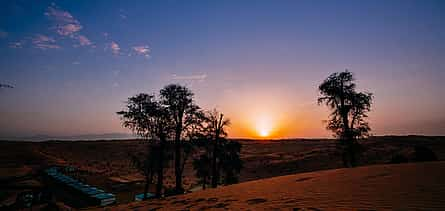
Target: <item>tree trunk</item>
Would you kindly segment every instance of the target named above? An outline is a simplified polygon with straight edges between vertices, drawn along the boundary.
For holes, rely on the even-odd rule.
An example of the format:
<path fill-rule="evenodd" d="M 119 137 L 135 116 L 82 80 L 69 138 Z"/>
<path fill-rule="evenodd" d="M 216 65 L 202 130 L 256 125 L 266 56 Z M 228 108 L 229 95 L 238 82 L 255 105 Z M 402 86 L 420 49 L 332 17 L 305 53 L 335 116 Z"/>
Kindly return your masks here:
<path fill-rule="evenodd" d="M 350 136 L 348 118 L 348 112 L 347 112 L 345 107 L 343 105 L 342 111 L 343 127 L 343 133 L 342 137 L 344 144 L 345 145 L 343 149 L 345 150 L 346 157 L 348 158 L 345 167 L 352 167 L 352 145 L 352 141 L 353 141 Z"/>
<path fill-rule="evenodd" d="M 348 162 L 349 158 L 348 160 L 348 155 L 346 151 L 346 147 L 345 149 L 343 146 L 342 151 L 343 149 L 342 154 L 342 159 L 344 167 L 348 167 L 349 166 Z"/>
<path fill-rule="evenodd" d="M 176 193 L 180 193 L 183 192 L 182 183 L 181 161 L 181 144 L 180 142 L 181 128 L 178 127 L 176 130 L 175 137 L 175 171 L 176 185 L 175 187 Z"/>
<path fill-rule="evenodd" d="M 217 151 L 218 141 L 217 143 L 218 138 L 215 138 L 214 143 L 212 158 L 212 188 L 216 188 L 217 186 L 218 179 L 217 168 Z"/>
<path fill-rule="evenodd" d="M 145 178 L 144 195 L 143 200 L 146 200 L 147 198 L 147 194 L 149 186 L 149 184 L 152 180 L 152 169 L 150 169 L 150 165 L 144 165 L 145 169 Z M 144 159 L 150 159 L 150 153 L 152 153 L 150 149 L 149 145 L 147 145 L 147 153 L 148 153 L 146 158 Z M 145 161 L 144 161 L 145 163 L 147 162 Z"/>
<path fill-rule="evenodd" d="M 348 118 L 349 108 L 346 107 L 345 102 L 344 85 L 342 80 L 341 84 L 340 97 L 340 109 L 339 107 L 341 118 L 342 118 L 343 128 L 343 132 L 341 137 L 339 138 L 343 139 L 343 144 L 346 145 L 342 148 L 347 151 L 342 152 L 347 154 L 345 155 L 350 158 L 346 164 L 344 161 L 345 167 L 350 167 L 351 157 L 346 155 L 351 155 L 351 149 L 352 151 L 351 145 L 353 140 L 351 139 L 350 134 L 349 126 L 349 122 Z"/>
<path fill-rule="evenodd" d="M 206 186 L 206 178 L 205 177 L 203 178 L 202 189 L 205 190 Z"/>
<path fill-rule="evenodd" d="M 146 178 L 144 190 L 144 195 L 143 200 L 146 200 L 147 198 L 147 194 L 149 186 L 149 177 L 147 174 Z"/>
<path fill-rule="evenodd" d="M 165 139 L 165 137 L 161 137 L 160 140 L 159 154 L 158 165 L 157 180 L 156 191 L 156 195 L 159 199 L 162 195 L 163 181 L 163 175 L 164 157 Z"/>
<path fill-rule="evenodd" d="M 350 166 L 353 167 L 357 166 L 357 144 L 355 139 L 353 138 L 355 137 L 351 137 L 350 145 L 349 150 L 349 152 Z"/>

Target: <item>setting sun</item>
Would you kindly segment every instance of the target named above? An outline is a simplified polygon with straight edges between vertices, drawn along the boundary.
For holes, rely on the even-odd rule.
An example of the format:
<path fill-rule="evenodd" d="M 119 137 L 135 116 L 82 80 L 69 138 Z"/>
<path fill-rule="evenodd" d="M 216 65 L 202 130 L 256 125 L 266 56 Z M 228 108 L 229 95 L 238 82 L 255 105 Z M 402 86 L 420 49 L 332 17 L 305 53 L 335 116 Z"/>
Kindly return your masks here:
<path fill-rule="evenodd" d="M 155 210 L 223 209 L 232 210 L 309 210 L 445 210 L 445 179 L 445 158 L 445 55 L 445 0 L 334 0 L 317 2 L 309 0 L 182 1 L 178 0 L 123 1 L 89 0 L 0 0 L 0 173 L 0 210 Z"/>
<path fill-rule="evenodd" d="M 259 136 L 262 137 L 266 137 L 270 136 L 270 133 L 272 128 L 271 124 L 272 121 L 267 117 L 262 117 L 258 119 L 256 123 L 256 130 Z"/>
<path fill-rule="evenodd" d="M 263 137 L 267 137 L 269 135 L 269 131 L 264 129 L 265 130 L 260 130 L 259 133 L 260 136 Z"/>

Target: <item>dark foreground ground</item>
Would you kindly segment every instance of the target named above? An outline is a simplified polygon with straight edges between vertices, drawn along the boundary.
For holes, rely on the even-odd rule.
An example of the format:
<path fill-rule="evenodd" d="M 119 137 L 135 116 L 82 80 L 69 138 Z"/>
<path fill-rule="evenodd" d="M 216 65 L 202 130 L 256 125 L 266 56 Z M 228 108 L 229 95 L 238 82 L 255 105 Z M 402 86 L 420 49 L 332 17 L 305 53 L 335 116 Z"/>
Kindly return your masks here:
<path fill-rule="evenodd" d="M 424 162 L 422 163 L 394 164 L 375 165 L 345 169 L 340 169 L 320 171 L 290 175 L 258 180 L 219 188 L 206 190 L 178 196 L 133 203 L 104 208 L 95 208 L 99 210 L 231 210 L 309 210 L 313 211 L 326 210 L 427 210 L 445 210 L 445 166 L 445 162 Z"/>
<path fill-rule="evenodd" d="M 84 141 L 66 142 L 62 141 L 36 142 L 14 142 L 0 141 L 0 150 L 0 206 L 12 204 L 16 200 L 17 194 L 26 190 L 34 190 L 48 187 L 48 184 L 39 177 L 41 170 L 53 165 L 76 167 L 75 177 L 91 185 L 97 186 L 109 192 L 116 194 L 118 203 L 127 203 L 133 200 L 134 194 L 143 192 L 142 177 L 131 167 L 128 155 L 143 151 L 146 143 L 136 140 L 114 140 L 112 141 Z M 335 140 L 312 140 L 297 139 L 293 140 L 237 140 L 243 145 L 241 153 L 244 166 L 240 176 L 240 182 L 298 173 L 340 168 L 342 167 L 341 157 L 336 148 Z M 411 162 L 415 160 L 415 146 L 425 146 L 434 153 L 438 160 L 445 160 L 445 137 L 401 136 L 387 136 L 383 137 L 372 137 L 368 140 L 362 142 L 363 150 L 359 165 L 385 164 L 394 160 L 406 162 Z M 184 174 L 184 185 L 187 190 L 196 186 L 196 179 L 189 159 Z M 174 179 L 172 169 L 168 169 L 166 176 L 166 187 L 173 187 Z M 54 200 L 65 202 L 69 205 L 64 194 L 55 194 Z"/>

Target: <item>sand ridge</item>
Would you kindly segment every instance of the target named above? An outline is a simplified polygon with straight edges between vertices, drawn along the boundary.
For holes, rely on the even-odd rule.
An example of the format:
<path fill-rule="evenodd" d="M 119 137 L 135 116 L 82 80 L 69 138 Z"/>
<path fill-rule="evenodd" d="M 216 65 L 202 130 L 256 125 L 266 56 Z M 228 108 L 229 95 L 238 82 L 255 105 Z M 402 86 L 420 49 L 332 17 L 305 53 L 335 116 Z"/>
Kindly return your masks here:
<path fill-rule="evenodd" d="M 105 208 L 97 208 L 101 210 L 148 210 L 152 209 L 167 210 L 202 210 L 206 209 L 225 210 L 292 210 L 296 208 L 303 210 L 445 210 L 445 162 L 435 162 L 415 163 L 391 165 L 376 165 L 345 169 L 337 169 L 289 175 L 247 182 L 215 189 L 210 189 L 184 195 L 149 201 L 126 204 Z"/>

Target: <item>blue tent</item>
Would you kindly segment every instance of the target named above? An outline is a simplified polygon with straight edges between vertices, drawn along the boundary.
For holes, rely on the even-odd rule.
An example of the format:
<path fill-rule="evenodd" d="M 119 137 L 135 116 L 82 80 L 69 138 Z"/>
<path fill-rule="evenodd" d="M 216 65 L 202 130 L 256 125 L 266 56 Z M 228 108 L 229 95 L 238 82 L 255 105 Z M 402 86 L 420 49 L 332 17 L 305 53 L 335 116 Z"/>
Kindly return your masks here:
<path fill-rule="evenodd" d="M 116 199 L 114 194 L 108 193 L 102 193 L 92 196 L 97 199 L 102 207 L 103 206 L 104 206 L 115 203 Z"/>
<path fill-rule="evenodd" d="M 142 201 L 144 198 L 144 193 L 140 193 L 142 194 L 136 194 L 134 200 L 137 201 Z M 147 193 L 147 199 L 154 198 L 155 196 L 155 194 L 151 193 Z"/>
<path fill-rule="evenodd" d="M 45 170 L 45 173 L 50 177 L 57 181 L 74 189 L 79 192 L 84 194 L 89 198 L 93 200 L 101 206 L 105 206 L 116 202 L 116 198 L 114 194 L 108 193 L 107 193 L 103 190 L 100 189 L 83 183 L 71 177 L 58 172 L 56 167 L 52 167 L 50 168 Z"/>

